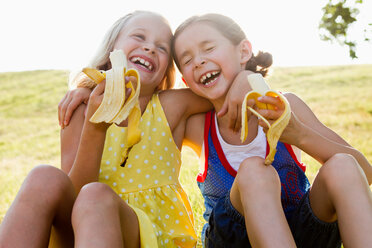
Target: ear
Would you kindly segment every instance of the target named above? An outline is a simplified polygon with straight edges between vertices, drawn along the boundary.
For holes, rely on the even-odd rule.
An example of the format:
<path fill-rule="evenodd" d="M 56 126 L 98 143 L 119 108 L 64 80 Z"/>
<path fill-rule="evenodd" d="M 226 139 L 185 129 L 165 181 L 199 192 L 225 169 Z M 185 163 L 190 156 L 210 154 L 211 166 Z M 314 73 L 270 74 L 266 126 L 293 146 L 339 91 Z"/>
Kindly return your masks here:
<path fill-rule="evenodd" d="M 245 65 L 250 59 L 251 58 L 253 53 L 252 51 L 252 47 L 250 42 L 246 39 L 245 39 L 241 41 L 239 46 L 240 46 L 241 59 L 241 63 Z"/>

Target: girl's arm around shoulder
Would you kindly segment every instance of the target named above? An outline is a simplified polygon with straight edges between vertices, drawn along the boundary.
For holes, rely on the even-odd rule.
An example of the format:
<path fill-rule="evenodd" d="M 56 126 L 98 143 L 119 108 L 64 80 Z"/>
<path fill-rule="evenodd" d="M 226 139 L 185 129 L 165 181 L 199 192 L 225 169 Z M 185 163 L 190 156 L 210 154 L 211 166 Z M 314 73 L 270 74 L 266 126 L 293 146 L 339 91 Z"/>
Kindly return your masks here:
<path fill-rule="evenodd" d="M 187 119 L 185 136 L 183 144 L 184 145 L 188 146 L 194 150 L 197 154 L 199 157 L 201 154 L 202 146 L 204 139 L 204 134 L 205 114 L 203 113 L 201 114 L 196 114 L 191 116 Z"/>
<path fill-rule="evenodd" d="M 206 99 L 196 95 L 190 89 L 186 88 L 184 89 L 176 89 L 168 90 L 160 92 L 159 97 L 162 106 L 167 119 L 169 125 L 173 135 L 174 140 L 178 147 L 181 149 L 185 133 L 186 122 L 189 117 L 194 114 L 200 113 L 204 113 L 213 108 L 212 104 Z"/>
<path fill-rule="evenodd" d="M 334 155 L 338 153 L 346 153 L 352 155 L 356 159 L 366 175 L 370 185 L 372 182 L 372 166 L 361 152 L 354 148 L 350 145 L 336 133 L 319 121 L 318 119 L 308 106 L 297 96 L 291 93 L 286 93 L 285 96 L 289 101 L 292 111 L 292 117 L 287 129 L 295 131 L 288 137 L 293 137 L 289 143 L 296 146 L 317 160 L 322 164 Z"/>

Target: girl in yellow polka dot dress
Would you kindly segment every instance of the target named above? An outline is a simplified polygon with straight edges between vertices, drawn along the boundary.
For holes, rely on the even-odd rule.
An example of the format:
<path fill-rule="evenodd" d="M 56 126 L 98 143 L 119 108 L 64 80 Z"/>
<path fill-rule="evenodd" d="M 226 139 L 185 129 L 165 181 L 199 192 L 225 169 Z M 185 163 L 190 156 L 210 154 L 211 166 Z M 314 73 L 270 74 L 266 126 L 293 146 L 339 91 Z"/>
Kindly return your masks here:
<path fill-rule="evenodd" d="M 179 174 L 181 162 L 180 150 L 184 136 L 186 120 L 192 114 L 206 111 L 211 108 L 210 103 L 192 93 L 189 89 L 160 91 L 169 88 L 173 82 L 174 69 L 170 48 L 172 33 L 168 25 L 163 18 L 155 14 L 146 12 L 136 12 L 118 21 L 110 32 L 105 47 L 105 55 L 115 49 L 122 49 L 128 58 L 128 68 L 134 68 L 139 72 L 141 81 L 140 103 L 142 115 L 140 123 L 141 141 L 131 148 L 126 159 L 122 155 L 127 143 L 126 122 L 119 125 L 114 124 L 110 126 L 106 123 L 95 124 L 88 121 L 102 101 L 105 83 L 101 83 L 92 91 L 86 111 L 84 105 L 79 106 L 72 117 L 70 125 L 63 129 L 61 134 L 62 150 L 62 169 L 68 173 L 76 189 L 79 193 L 73 208 L 72 221 L 75 237 L 75 246 L 96 247 L 195 247 L 197 238 L 194 228 L 192 211 L 187 197 L 179 182 Z M 107 55 L 102 61 L 94 63 L 92 67 L 105 70 L 111 68 Z M 79 81 L 79 86 L 87 86 L 88 79 L 84 78 Z"/>

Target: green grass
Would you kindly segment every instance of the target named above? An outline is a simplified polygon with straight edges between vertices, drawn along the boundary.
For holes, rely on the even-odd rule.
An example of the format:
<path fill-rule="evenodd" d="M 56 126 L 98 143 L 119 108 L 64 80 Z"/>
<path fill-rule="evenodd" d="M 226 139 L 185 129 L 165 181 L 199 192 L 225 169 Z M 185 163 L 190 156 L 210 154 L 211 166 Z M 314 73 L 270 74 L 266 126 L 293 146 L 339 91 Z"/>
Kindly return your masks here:
<path fill-rule="evenodd" d="M 59 130 L 57 115 L 57 106 L 67 89 L 68 71 L 30 71 L 28 72 L 0 73 L 0 183 L 0 223 L 20 187 L 23 180 L 27 174 L 36 164 L 50 164 L 60 167 Z M 271 87 L 283 91 L 290 91 L 296 93 L 307 103 L 322 122 L 338 133 L 352 145 L 365 154 L 368 160 L 372 162 L 372 65 L 360 65 L 356 66 L 307 67 L 285 68 L 274 68 L 273 75 L 267 79 Z M 182 156 L 184 163 L 181 173 L 181 182 L 188 195 L 193 208 L 196 228 L 199 234 L 204 223 L 202 216 L 204 209 L 202 199 L 195 180 L 199 165 L 195 154 L 189 149 L 184 149 Z M 305 155 L 302 160 L 308 165 L 307 172 L 308 178 L 312 181 L 319 167 L 317 162 Z"/>

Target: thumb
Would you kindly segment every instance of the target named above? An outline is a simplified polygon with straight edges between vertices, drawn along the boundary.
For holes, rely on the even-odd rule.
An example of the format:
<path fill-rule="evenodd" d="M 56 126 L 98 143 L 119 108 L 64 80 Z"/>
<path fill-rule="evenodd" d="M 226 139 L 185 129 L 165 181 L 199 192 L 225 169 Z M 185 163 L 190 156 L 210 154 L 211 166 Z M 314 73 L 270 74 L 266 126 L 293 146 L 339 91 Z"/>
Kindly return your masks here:
<path fill-rule="evenodd" d="M 217 114 L 218 117 L 221 117 L 225 115 L 228 111 L 228 102 L 226 99 L 221 109 L 220 110 Z"/>

